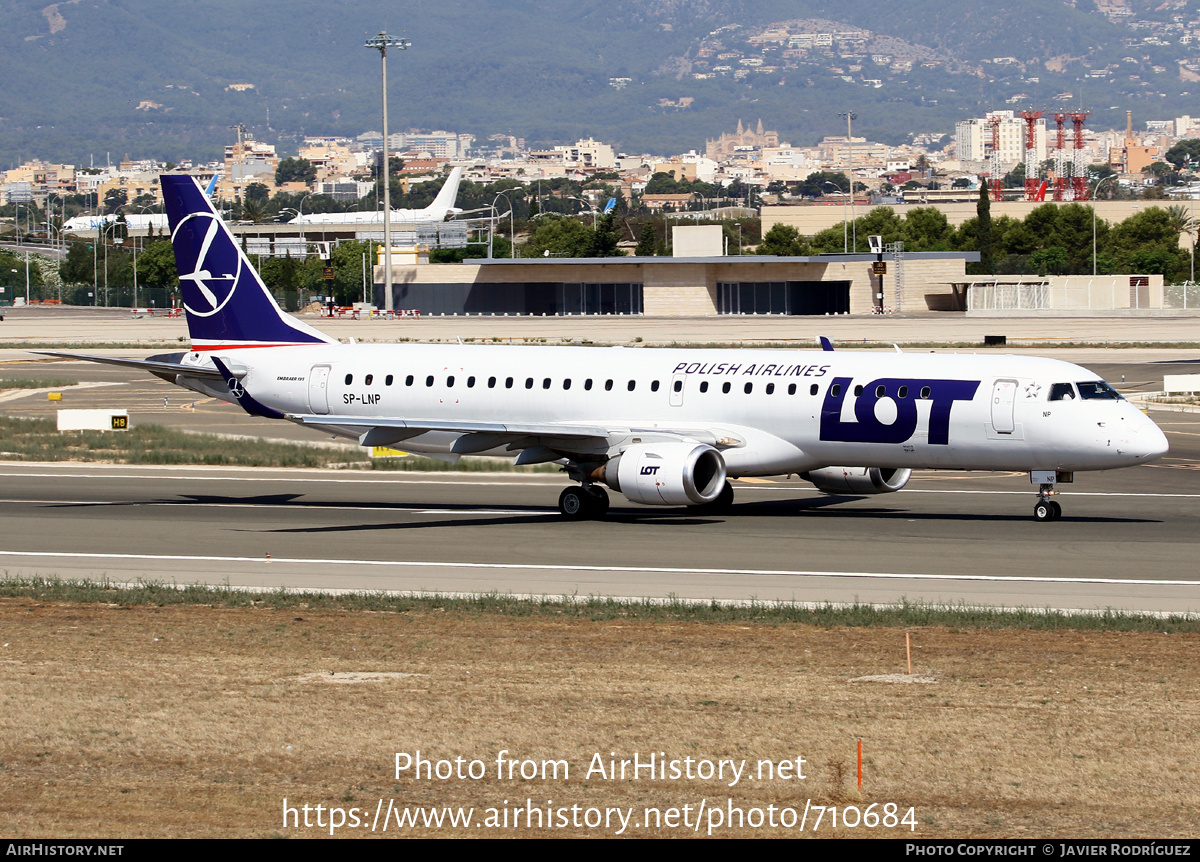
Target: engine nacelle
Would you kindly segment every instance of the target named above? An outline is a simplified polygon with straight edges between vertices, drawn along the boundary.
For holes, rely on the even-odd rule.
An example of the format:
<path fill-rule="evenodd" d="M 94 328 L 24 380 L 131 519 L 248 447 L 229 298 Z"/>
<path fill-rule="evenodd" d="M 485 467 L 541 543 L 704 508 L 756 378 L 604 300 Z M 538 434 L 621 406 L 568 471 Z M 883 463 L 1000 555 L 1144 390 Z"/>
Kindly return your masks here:
<path fill-rule="evenodd" d="M 829 467 L 800 474 L 801 478 L 812 483 L 821 491 L 834 494 L 871 495 L 898 491 L 906 485 L 911 476 L 911 470 L 906 468 Z"/>
<path fill-rule="evenodd" d="M 672 443 L 633 445 L 607 463 L 599 478 L 634 502 L 652 505 L 698 505 L 715 501 L 723 489 L 726 479 L 725 462 L 719 451 L 704 443 Z"/>

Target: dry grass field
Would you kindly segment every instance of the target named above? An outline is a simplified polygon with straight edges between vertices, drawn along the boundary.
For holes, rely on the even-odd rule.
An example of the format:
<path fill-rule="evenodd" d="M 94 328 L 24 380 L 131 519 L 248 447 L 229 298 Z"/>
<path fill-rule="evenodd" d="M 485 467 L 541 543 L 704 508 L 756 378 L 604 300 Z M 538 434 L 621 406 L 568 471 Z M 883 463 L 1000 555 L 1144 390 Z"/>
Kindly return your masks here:
<path fill-rule="evenodd" d="M 368 836 L 378 808 L 377 836 L 389 806 L 471 806 L 471 827 L 398 828 L 393 813 L 387 834 L 612 836 L 620 820 L 587 827 L 588 810 L 622 809 L 630 819 L 623 835 L 706 835 L 719 808 L 809 811 L 805 834 L 892 837 L 1179 837 L 1196 831 L 1198 751 L 1197 634 L 1057 630 L 854 627 L 509 616 L 428 608 L 409 612 L 115 605 L 0 598 L 0 810 L 10 837 L 329 836 L 330 807 L 346 811 L 341 836 Z M 595 753 L 606 763 L 636 754 L 681 761 L 747 761 L 740 781 L 694 778 L 586 776 Z M 883 813 L 886 802 L 914 812 L 915 828 L 831 828 L 829 813 L 813 832 L 817 805 Z M 438 779 L 394 774 L 397 752 L 482 763 L 486 777 Z M 496 760 L 501 751 L 517 761 L 567 760 L 568 777 L 497 779 Z M 804 779 L 757 780 L 757 763 L 803 758 Z M 798 828 L 764 826 L 714 830 L 721 836 L 798 834 Z M 327 828 L 284 826 L 284 797 L 302 824 L 306 803 Z M 508 808 L 508 827 L 479 826 L 490 808 Z M 645 825 L 647 808 L 676 809 L 674 819 Z M 905 631 L 912 635 L 914 682 L 905 675 Z M 863 792 L 856 790 L 856 744 L 863 743 Z M 526 822 L 528 805 L 542 810 L 543 826 Z"/>

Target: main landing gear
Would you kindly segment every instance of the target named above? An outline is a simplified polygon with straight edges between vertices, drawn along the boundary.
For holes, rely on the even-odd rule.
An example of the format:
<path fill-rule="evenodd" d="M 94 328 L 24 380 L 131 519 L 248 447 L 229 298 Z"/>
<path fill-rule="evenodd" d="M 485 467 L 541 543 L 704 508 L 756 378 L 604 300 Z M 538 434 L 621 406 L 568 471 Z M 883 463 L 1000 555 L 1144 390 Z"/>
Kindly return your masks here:
<path fill-rule="evenodd" d="M 1044 471 L 1030 471 L 1031 482 L 1039 485 L 1038 498 L 1034 508 L 1034 518 L 1039 522 L 1058 521 L 1062 515 L 1062 509 L 1059 503 L 1048 498 L 1058 493 L 1055 489 L 1055 485 L 1060 482 L 1069 483 L 1073 481 L 1073 474 L 1068 472 Z"/>
<path fill-rule="evenodd" d="M 559 509 L 564 518 L 571 520 L 600 519 L 605 516 L 609 508 L 609 497 L 605 489 L 597 485 L 591 483 L 580 486 L 572 486 L 563 490 L 559 498 Z"/>

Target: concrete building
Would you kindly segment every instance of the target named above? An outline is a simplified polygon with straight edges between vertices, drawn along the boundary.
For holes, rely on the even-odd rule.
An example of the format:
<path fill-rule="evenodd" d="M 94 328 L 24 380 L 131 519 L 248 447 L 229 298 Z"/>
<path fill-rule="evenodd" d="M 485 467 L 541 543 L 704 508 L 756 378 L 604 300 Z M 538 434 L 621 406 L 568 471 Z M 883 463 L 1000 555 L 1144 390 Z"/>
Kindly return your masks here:
<path fill-rule="evenodd" d="M 999 118 L 999 157 L 1006 172 L 1025 159 L 1025 121 L 1011 110 L 989 112 L 985 117 L 961 121 L 956 124 L 956 155 L 964 170 L 975 172 L 985 170 L 992 153 L 992 118 Z M 1046 126 L 1044 117 L 1035 121 L 1035 145 L 1039 164 L 1047 158 Z"/>
<path fill-rule="evenodd" d="M 965 281 L 965 262 L 978 260 L 978 253 L 923 253 L 906 255 L 900 264 L 885 258 L 885 274 L 875 274 L 876 254 L 826 255 L 807 257 L 733 256 L 677 258 L 641 257 L 581 259 L 501 259 L 470 261 L 460 264 L 393 264 L 393 308 L 418 311 L 423 315 L 637 315 L 677 317 L 727 315 L 812 315 L 861 314 L 883 309 L 920 311 L 955 308 L 952 284 Z M 374 267 L 376 305 L 382 307 L 383 267 Z"/>

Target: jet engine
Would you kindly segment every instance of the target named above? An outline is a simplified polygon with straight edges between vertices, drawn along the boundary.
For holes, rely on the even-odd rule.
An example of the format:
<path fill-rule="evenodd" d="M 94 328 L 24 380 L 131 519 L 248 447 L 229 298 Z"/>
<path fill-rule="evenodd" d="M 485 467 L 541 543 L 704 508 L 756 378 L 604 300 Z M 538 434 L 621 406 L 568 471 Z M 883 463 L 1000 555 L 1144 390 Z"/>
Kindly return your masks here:
<path fill-rule="evenodd" d="M 832 494 L 871 495 L 899 491 L 906 485 L 911 476 L 911 470 L 906 468 L 831 467 L 801 473 L 799 477 L 812 483 L 821 491 Z"/>
<path fill-rule="evenodd" d="M 634 445 L 610 460 L 598 471 L 596 477 L 634 502 L 652 505 L 699 505 L 715 501 L 723 489 L 726 481 L 726 470 L 724 460 L 719 451 L 708 445 L 696 443 L 671 442 L 667 443 Z"/>

